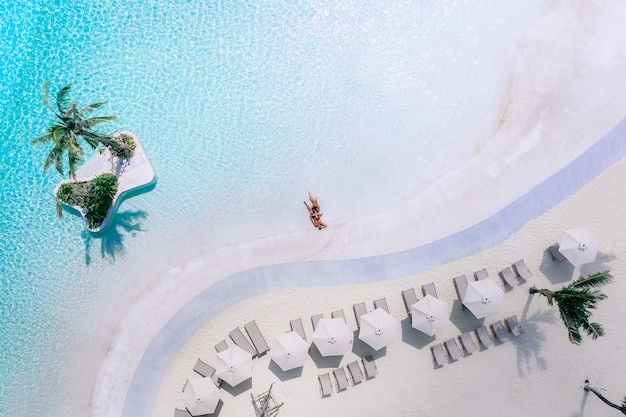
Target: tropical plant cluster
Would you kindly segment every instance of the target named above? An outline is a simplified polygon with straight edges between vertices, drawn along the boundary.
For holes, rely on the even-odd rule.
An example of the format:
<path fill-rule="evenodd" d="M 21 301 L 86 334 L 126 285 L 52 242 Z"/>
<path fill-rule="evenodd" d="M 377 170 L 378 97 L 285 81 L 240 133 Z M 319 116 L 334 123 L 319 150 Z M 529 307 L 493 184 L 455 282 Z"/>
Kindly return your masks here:
<path fill-rule="evenodd" d="M 59 189 L 57 193 L 57 198 L 59 202 L 69 205 L 79 207 L 84 211 L 89 229 L 95 229 L 99 227 L 107 216 L 108 211 L 112 204 L 118 189 L 118 180 L 116 176 L 109 173 L 105 173 L 88 182 L 68 182 L 63 184 Z M 57 212 L 61 213 L 61 208 L 57 205 Z"/>
<path fill-rule="evenodd" d="M 599 323 L 590 321 L 592 309 L 595 309 L 600 301 L 606 298 L 606 295 L 597 289 L 598 288 L 611 282 L 613 276 L 607 271 L 602 271 L 590 275 L 586 277 L 581 276 L 570 284 L 557 291 L 552 291 L 548 289 L 544 289 L 530 288 L 529 293 L 533 294 L 537 293 L 546 297 L 549 305 L 557 304 L 561 318 L 567 329 L 570 342 L 576 344 L 580 344 L 582 340 L 581 331 L 583 331 L 593 339 L 604 335 L 603 327 Z"/>
<path fill-rule="evenodd" d="M 132 136 L 125 133 L 121 133 L 116 136 L 113 136 L 108 140 L 102 142 L 103 144 L 111 153 L 113 155 L 120 159 L 128 159 L 133 157 L 136 146 L 136 144 Z"/>

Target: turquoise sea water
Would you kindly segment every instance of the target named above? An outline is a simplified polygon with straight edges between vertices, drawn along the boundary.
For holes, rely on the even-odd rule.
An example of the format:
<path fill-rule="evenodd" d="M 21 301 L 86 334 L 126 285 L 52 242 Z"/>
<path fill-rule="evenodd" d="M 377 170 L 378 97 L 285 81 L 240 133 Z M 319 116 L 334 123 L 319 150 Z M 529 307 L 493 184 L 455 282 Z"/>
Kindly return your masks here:
<path fill-rule="evenodd" d="M 476 144 L 464 138 L 480 135 L 504 74 L 500 61 L 508 42 L 534 12 L 537 3 L 520 5 L 420 1 L 380 2 L 291 1 L 245 2 L 182 0 L 128 1 L 24 0 L 3 5 L 0 30 L 0 257 L 0 414 L 32 415 L 46 409 L 45 415 L 62 416 L 70 409 L 68 403 L 91 394 L 76 378 L 76 358 L 102 317 L 107 317 L 106 297 L 132 282 L 150 279 L 130 274 L 137 269 L 130 262 L 151 262 L 156 253 L 166 263 L 168 253 L 197 241 L 209 249 L 236 241 L 241 235 L 262 233 L 259 222 L 272 231 L 302 226 L 302 202 L 308 191 L 324 190 L 328 207 L 351 208 L 349 216 L 355 216 L 374 199 L 382 207 L 391 206 L 471 153 Z M 41 172 L 46 149 L 35 149 L 27 143 L 44 132 L 50 117 L 41 101 L 41 84 L 51 79 L 53 92 L 66 83 L 74 83 L 72 97 L 84 104 L 102 100 L 110 102 L 102 113 L 120 116 L 110 129 L 129 129 L 139 136 L 159 178 L 156 189 L 123 202 L 115 225 L 102 236 L 89 235 L 74 215 L 57 220 L 51 190 L 61 177 L 54 172 Z"/>

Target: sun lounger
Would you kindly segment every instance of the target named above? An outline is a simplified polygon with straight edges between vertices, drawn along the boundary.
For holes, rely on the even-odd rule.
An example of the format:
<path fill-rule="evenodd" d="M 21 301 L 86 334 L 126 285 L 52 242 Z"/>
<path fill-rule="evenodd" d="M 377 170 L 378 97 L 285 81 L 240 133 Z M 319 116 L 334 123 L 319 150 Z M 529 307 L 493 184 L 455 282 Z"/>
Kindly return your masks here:
<path fill-rule="evenodd" d="M 228 349 L 228 346 L 225 340 L 223 340 L 219 342 L 219 343 L 215 345 L 215 349 L 218 353 Z"/>
<path fill-rule="evenodd" d="M 445 345 L 452 360 L 459 360 L 462 356 L 462 354 L 457 342 L 455 338 L 453 338 L 445 341 Z"/>
<path fill-rule="evenodd" d="M 342 318 L 347 324 L 345 316 L 343 309 L 339 310 L 338 310 L 331 313 L 331 316 L 334 318 Z"/>
<path fill-rule="evenodd" d="M 311 319 L 313 330 L 315 330 L 319 321 L 323 318 L 323 314 L 319 314 L 312 316 Z"/>
<path fill-rule="evenodd" d="M 368 313 L 367 312 L 366 303 L 362 302 L 353 305 L 353 308 L 357 324 L 357 325 L 360 329 L 361 321 L 361 316 Z"/>
<path fill-rule="evenodd" d="M 291 319 L 290 324 L 291 330 L 296 332 L 302 339 L 306 340 L 306 336 L 302 320 L 303 319 L 300 318 L 292 320 Z"/>
<path fill-rule="evenodd" d="M 518 336 L 521 334 L 525 333 L 525 329 L 522 326 L 518 321 L 517 316 L 512 316 L 505 319 L 505 320 L 510 331 L 514 336 Z"/>
<path fill-rule="evenodd" d="M 475 277 L 476 280 L 480 280 L 487 279 L 488 277 L 488 273 L 486 269 L 483 269 L 474 273 Z"/>
<path fill-rule="evenodd" d="M 200 359 L 198 359 L 193 369 L 195 372 L 204 377 L 212 377 L 216 370 L 216 369 L 206 363 Z"/>
<path fill-rule="evenodd" d="M 505 283 L 512 287 L 516 287 L 519 283 L 510 267 L 507 267 L 500 271 L 500 275 Z"/>
<path fill-rule="evenodd" d="M 237 327 L 229 333 L 230 338 L 237 346 L 250 353 L 251 355 L 256 356 L 257 354 L 256 350 L 244 335 L 238 327 Z"/>
<path fill-rule="evenodd" d="M 435 298 L 438 298 L 436 290 L 434 283 L 430 283 L 422 286 L 422 290 L 425 296 L 428 295 L 430 295 Z"/>
<path fill-rule="evenodd" d="M 508 334 L 501 321 L 497 320 L 499 321 L 494 322 L 491 326 L 498 340 L 503 343 L 507 341 L 508 341 Z"/>
<path fill-rule="evenodd" d="M 466 351 L 469 353 L 472 353 L 478 349 L 476 345 L 469 332 L 463 332 L 460 337 L 461 343 Z"/>
<path fill-rule="evenodd" d="M 259 357 L 269 351 L 269 347 L 258 327 L 258 326 L 254 320 L 244 325 L 244 328 L 250 339 Z"/>
<path fill-rule="evenodd" d="M 418 301 L 417 298 L 414 288 L 412 288 L 402 291 L 402 295 L 405 306 L 406 309 L 408 314 L 411 315 L 411 305 L 412 305 Z"/>
<path fill-rule="evenodd" d="M 343 367 L 341 367 L 334 370 L 333 369 L 333 374 L 335 378 L 337 385 L 337 391 L 339 392 L 344 390 L 348 388 L 348 380 L 345 371 Z"/>
<path fill-rule="evenodd" d="M 320 386 L 321 396 L 323 397 L 330 396 L 332 393 L 332 386 L 330 377 L 328 373 L 326 373 L 318 376 L 318 378 Z"/>
<path fill-rule="evenodd" d="M 559 251 L 559 245 L 560 244 L 556 243 L 548 247 L 548 249 L 547 249 L 553 260 L 560 263 L 566 260 L 565 256 Z"/>
<path fill-rule="evenodd" d="M 442 366 L 447 362 L 443 347 L 441 344 L 436 344 L 431 347 L 431 349 L 434 359 L 437 364 L 437 365 Z"/>
<path fill-rule="evenodd" d="M 353 362 L 348 363 L 347 367 L 350 375 L 352 379 L 352 385 L 355 385 L 363 381 L 363 374 L 359 365 L 357 361 L 353 361 Z"/>
<path fill-rule="evenodd" d="M 462 302 L 468 287 L 468 283 L 467 279 L 465 275 L 463 275 L 453 278 L 453 280 L 458 297 L 461 302 Z M 465 309 L 465 306 L 462 306 L 463 309 Z"/>
<path fill-rule="evenodd" d="M 479 341 L 486 347 L 492 346 L 493 345 L 493 341 L 486 327 L 482 326 L 478 328 L 477 327 L 476 331 Z"/>
<path fill-rule="evenodd" d="M 389 313 L 389 311 L 387 303 L 385 298 L 384 297 L 373 301 L 375 302 L 374 303 L 374 308 L 382 308 L 385 312 Z"/>
<path fill-rule="evenodd" d="M 367 355 L 362 358 L 363 365 L 365 370 L 366 377 L 369 378 L 373 378 L 378 373 L 377 368 L 377 367 L 373 358 L 372 355 Z"/>
<path fill-rule="evenodd" d="M 524 262 L 523 259 L 514 263 L 514 266 L 519 276 L 526 281 L 532 278 L 533 274 L 529 271 Z"/>
<path fill-rule="evenodd" d="M 174 417 L 192 417 L 191 413 L 186 409 L 177 409 L 179 408 L 175 409 Z"/>

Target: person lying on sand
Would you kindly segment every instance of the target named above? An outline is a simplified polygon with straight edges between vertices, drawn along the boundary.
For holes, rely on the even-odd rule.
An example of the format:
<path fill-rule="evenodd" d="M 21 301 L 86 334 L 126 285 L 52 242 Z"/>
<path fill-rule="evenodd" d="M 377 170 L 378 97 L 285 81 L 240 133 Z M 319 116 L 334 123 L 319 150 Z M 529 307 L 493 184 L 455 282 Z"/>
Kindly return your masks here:
<path fill-rule="evenodd" d="M 312 205 L 309 205 L 305 200 L 304 203 L 308 210 L 309 211 L 310 219 L 314 226 L 320 230 L 328 226 L 321 220 L 322 213 L 319 205 L 316 198 L 309 193 L 309 199 Z"/>

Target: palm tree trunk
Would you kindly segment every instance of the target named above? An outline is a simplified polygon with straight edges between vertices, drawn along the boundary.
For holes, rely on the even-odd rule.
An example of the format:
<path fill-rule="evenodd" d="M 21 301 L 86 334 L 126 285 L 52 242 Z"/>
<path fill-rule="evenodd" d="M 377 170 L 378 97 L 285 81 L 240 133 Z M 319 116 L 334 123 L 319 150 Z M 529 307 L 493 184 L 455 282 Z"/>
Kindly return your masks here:
<path fill-rule="evenodd" d="M 590 386 L 588 381 L 585 381 L 585 385 L 584 390 L 586 392 L 592 392 L 606 404 L 613 408 L 614 408 L 618 410 L 623 413 L 622 414 L 626 415 L 626 407 L 621 406 L 614 403 L 613 403 L 607 399 L 596 389 Z"/>

